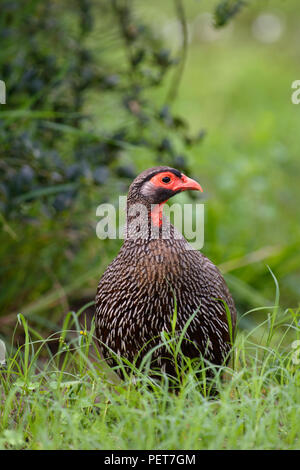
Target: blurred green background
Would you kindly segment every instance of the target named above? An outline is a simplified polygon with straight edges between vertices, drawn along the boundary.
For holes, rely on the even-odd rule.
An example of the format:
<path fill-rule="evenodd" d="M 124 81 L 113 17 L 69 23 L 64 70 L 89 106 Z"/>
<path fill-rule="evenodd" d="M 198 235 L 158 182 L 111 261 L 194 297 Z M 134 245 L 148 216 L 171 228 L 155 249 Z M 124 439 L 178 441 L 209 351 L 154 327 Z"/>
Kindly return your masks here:
<path fill-rule="evenodd" d="M 9 337 L 15 325 L 17 312 L 23 313 L 44 332 L 56 331 L 66 311 L 77 309 L 94 298 L 99 278 L 107 265 L 117 253 L 122 242 L 118 240 L 99 240 L 96 236 L 96 207 L 103 202 L 117 203 L 119 195 L 125 195 L 134 176 L 147 167 L 163 163 L 177 167 L 198 180 L 204 189 L 202 200 L 205 204 L 205 243 L 202 251 L 223 271 L 241 315 L 251 308 L 274 305 L 275 285 L 269 267 L 279 282 L 282 308 L 298 308 L 300 292 L 300 263 L 299 118 L 300 106 L 291 103 L 292 81 L 299 79 L 300 31 L 297 1 L 208 1 L 192 0 L 89 1 L 85 0 L 10 2 L 2 0 L 0 22 L 0 79 L 6 83 L 6 104 L 0 105 L 0 204 L 1 240 L 0 337 Z M 186 202 L 191 195 L 176 196 L 176 202 Z M 254 312 L 247 321 L 257 321 Z"/>

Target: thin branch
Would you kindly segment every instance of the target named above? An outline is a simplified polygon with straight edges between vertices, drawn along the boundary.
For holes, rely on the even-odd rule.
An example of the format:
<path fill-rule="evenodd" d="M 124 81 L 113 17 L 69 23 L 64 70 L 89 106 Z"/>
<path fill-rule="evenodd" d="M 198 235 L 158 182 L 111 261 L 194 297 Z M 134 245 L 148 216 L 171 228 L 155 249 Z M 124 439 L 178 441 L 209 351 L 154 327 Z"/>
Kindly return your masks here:
<path fill-rule="evenodd" d="M 188 29 L 185 12 L 183 5 L 181 0 L 174 0 L 175 7 L 178 19 L 181 27 L 182 39 L 182 43 L 180 55 L 179 60 L 179 64 L 174 74 L 169 91 L 168 92 L 166 100 L 168 103 L 172 103 L 175 99 L 178 93 L 179 85 L 182 78 L 186 62 L 188 49 Z"/>

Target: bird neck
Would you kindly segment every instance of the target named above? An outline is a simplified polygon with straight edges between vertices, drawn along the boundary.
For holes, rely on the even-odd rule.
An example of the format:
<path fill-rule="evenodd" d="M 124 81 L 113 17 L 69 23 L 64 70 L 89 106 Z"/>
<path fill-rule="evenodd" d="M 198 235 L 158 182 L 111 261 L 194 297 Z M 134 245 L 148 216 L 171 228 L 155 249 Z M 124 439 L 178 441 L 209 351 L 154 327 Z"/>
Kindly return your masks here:
<path fill-rule="evenodd" d="M 164 201 L 158 204 L 151 204 L 147 201 L 141 200 L 137 200 L 127 199 L 126 239 L 148 240 L 158 238 L 173 238 L 173 227 L 168 218 L 163 217 L 163 207 L 166 201 Z"/>

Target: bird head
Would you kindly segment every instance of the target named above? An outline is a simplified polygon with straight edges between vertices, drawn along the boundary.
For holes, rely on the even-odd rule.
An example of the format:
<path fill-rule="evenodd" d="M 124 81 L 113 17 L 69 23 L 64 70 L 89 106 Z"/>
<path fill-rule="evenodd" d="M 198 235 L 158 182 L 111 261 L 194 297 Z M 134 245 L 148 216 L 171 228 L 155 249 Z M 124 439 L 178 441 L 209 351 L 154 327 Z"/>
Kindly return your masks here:
<path fill-rule="evenodd" d="M 176 169 L 166 166 L 160 166 L 148 169 L 141 173 L 133 182 L 130 187 L 127 199 L 142 202 L 149 204 L 161 204 L 167 201 L 171 197 L 183 191 L 190 190 L 194 190 L 203 191 L 199 183 L 185 175 Z"/>

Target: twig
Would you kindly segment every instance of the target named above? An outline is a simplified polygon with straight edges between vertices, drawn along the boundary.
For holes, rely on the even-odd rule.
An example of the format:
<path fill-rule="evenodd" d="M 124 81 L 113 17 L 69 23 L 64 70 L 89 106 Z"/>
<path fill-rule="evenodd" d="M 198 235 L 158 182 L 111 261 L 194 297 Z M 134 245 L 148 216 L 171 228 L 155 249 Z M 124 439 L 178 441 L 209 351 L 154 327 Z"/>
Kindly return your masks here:
<path fill-rule="evenodd" d="M 245 266 L 258 262 L 270 257 L 278 254 L 282 250 L 282 246 L 265 246 L 265 247 L 247 254 L 239 258 L 232 259 L 217 266 L 223 274 Z"/>
<path fill-rule="evenodd" d="M 188 29 L 186 20 L 185 11 L 181 0 L 174 0 L 176 10 L 178 19 L 180 23 L 182 34 L 182 44 L 180 57 L 178 66 L 175 72 L 172 80 L 171 85 L 166 98 L 167 103 L 172 103 L 175 99 L 177 95 L 179 87 L 180 82 L 182 78 L 184 70 L 187 57 L 188 47 Z"/>

